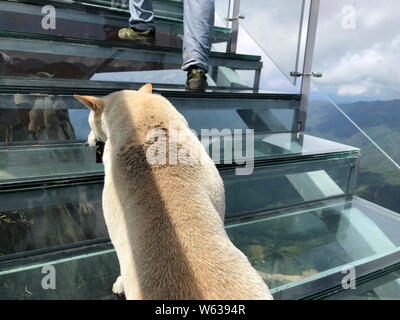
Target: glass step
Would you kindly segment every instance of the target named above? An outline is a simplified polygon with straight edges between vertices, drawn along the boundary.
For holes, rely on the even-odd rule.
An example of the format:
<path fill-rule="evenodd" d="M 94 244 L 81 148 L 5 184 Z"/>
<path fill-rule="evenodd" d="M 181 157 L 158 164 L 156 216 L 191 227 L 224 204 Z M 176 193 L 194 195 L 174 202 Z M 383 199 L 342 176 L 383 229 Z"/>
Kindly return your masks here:
<path fill-rule="evenodd" d="M 0 71 L 3 76 L 20 76 L 32 79 L 39 78 L 66 79 L 77 79 L 107 81 L 140 82 L 151 82 L 177 84 L 185 83 L 186 73 L 181 71 L 182 55 L 181 49 L 131 44 L 119 42 L 86 40 L 34 34 L 0 31 L 0 51 L 6 63 L 1 65 Z M 257 89 L 262 63 L 259 56 L 220 53 L 212 51 L 208 65 L 219 68 L 224 67 L 234 70 L 242 70 L 246 73 L 250 72 L 248 79 L 253 79 L 248 83 L 239 84 Z M 218 85 L 218 72 L 213 81 L 209 81 L 211 86 Z M 236 84 L 236 79 L 232 85 Z"/>
<path fill-rule="evenodd" d="M 211 94 L 215 98 L 221 98 L 235 100 L 247 99 L 251 101 L 269 99 L 284 100 L 293 100 L 293 107 L 297 107 L 301 98 L 300 94 L 282 91 L 255 90 L 251 87 L 241 85 L 236 87 L 234 84 L 227 86 L 212 85 L 213 79 L 208 79 L 209 86 L 205 91 L 201 92 L 191 91 L 186 89 L 184 82 L 186 80 L 185 73 L 181 72 L 178 80 L 183 81 L 172 81 L 168 83 L 158 83 L 158 79 L 142 77 L 136 81 L 129 82 L 109 81 L 83 80 L 46 78 L 35 78 L 12 76 L 8 76 L 0 75 L 0 93 L 9 93 L 13 94 L 18 93 L 26 93 L 61 94 L 65 95 L 72 94 L 81 94 L 102 96 L 120 90 L 136 90 L 148 83 L 152 83 L 153 91 L 169 98 L 173 96 L 186 98 L 190 95 L 194 99 L 208 98 Z M 163 76 L 163 73 L 169 71 L 162 71 L 159 75 Z"/>
<path fill-rule="evenodd" d="M 94 162 L 94 151 L 84 144 L 90 131 L 87 123 L 88 111 L 83 105 L 71 96 L 36 94 L 2 94 L 0 98 L 0 117 L 3 128 L 0 132 L 0 168 L 3 168 L 0 177 L 3 183 L 21 179 L 33 179 L 64 176 L 91 175 L 101 171 L 101 167 Z M 201 138 L 206 146 L 211 138 L 214 146 L 218 143 L 223 146 L 231 141 L 230 152 L 237 146 L 244 149 L 246 139 L 244 135 L 247 129 L 254 129 L 255 161 L 263 161 L 273 158 L 303 158 L 308 155 L 325 157 L 328 153 L 352 155 L 358 156 L 358 149 L 303 135 L 296 136 L 291 134 L 273 135 L 268 134 L 280 132 L 290 132 L 295 125 L 295 115 L 298 104 L 296 97 L 288 95 L 259 95 L 260 99 L 253 95 L 250 101 L 247 94 L 223 95 L 210 93 L 198 95 L 196 100 L 192 93 L 166 91 L 164 93 L 186 118 L 190 126 L 199 136 L 203 133 L 207 134 Z M 241 148 L 240 156 L 235 155 L 235 159 L 230 159 L 232 154 L 221 152 L 219 164 L 241 163 L 244 152 Z M 36 163 L 34 171 L 31 166 L 27 166 L 27 159 L 31 159 Z M 215 151 L 211 156 L 217 160 Z M 230 139 L 225 139 L 226 134 Z"/>
<path fill-rule="evenodd" d="M 0 270 L 0 300 L 32 299 L 36 300 L 57 299 L 82 300 L 107 299 L 116 299 L 111 290 L 112 286 L 119 272 L 119 265 L 114 251 L 111 246 L 101 246 L 97 245 L 80 251 L 77 255 L 65 254 L 58 255 L 50 254 L 43 255 L 24 260 L 24 265 L 12 267 Z M 56 290 L 44 290 L 41 283 L 44 276 L 42 273 L 43 266 L 49 265 L 49 261 L 56 271 Z"/>
<path fill-rule="evenodd" d="M 19 92 L 32 92 L 28 94 L 21 93 L 9 94 L 0 94 L 0 125 L 0 146 L 14 146 L 38 144 L 69 143 L 85 142 L 90 131 L 87 120 L 89 112 L 87 108 L 70 95 L 74 93 L 84 95 L 103 95 L 124 88 L 128 90 L 129 86 L 113 87 L 106 87 L 103 82 L 98 88 L 98 82 L 91 83 L 92 87 L 79 87 L 81 83 L 74 82 L 68 83 L 69 87 L 56 87 L 53 80 L 41 81 L 34 81 L 35 86 L 31 86 L 31 82 L 8 78 L 0 80 L 0 92 L 15 92 L 17 87 Z M 273 94 L 229 93 L 216 93 L 212 92 L 198 93 L 163 89 L 155 91 L 166 97 L 187 119 L 191 128 L 201 135 L 201 129 L 230 129 L 233 133 L 233 129 L 254 129 L 256 133 L 291 132 L 296 125 L 295 116 L 299 107 L 299 95 Z M 36 115 L 46 115 L 46 122 L 51 121 L 52 129 L 44 127 L 44 122 L 36 125 L 37 119 Z M 59 92 L 59 95 L 40 93 L 44 91 Z M 137 90 L 137 85 L 129 85 Z"/>
<path fill-rule="evenodd" d="M 60 146 L 58 150 L 43 151 L 44 147 L 34 146 L 29 149 L 25 148 L 25 154 L 4 151 L 3 155 L 9 158 L 8 168 L 0 170 L 1 175 L 15 173 L 14 179 L 2 180 L 0 194 L 0 230 L 0 260 L 21 256 L 26 257 L 61 246 L 67 249 L 89 243 L 103 243 L 108 238 L 101 211 L 101 194 L 103 186 L 101 166 L 95 163 L 94 158 L 87 166 L 92 165 L 97 171 L 81 173 L 84 160 L 75 156 L 75 160 L 70 160 L 66 170 L 59 159 L 54 161 L 55 157 L 67 159 L 70 154 L 62 151 L 65 147 Z M 309 136 L 304 136 L 303 140 L 305 148 L 299 152 L 299 142 L 292 142 L 292 154 L 288 149 L 288 145 L 267 145 L 259 139 L 256 143 L 255 166 L 252 175 L 237 175 L 238 165 L 218 166 L 225 185 L 226 201 L 226 218 L 260 215 L 285 207 L 290 207 L 325 199 L 350 197 L 353 191 L 357 160 L 357 150 L 343 146 Z M 266 140 L 271 140 L 272 135 L 268 135 Z M 75 168 L 80 169 L 75 171 L 75 175 L 71 175 Z M 320 143 L 320 149 L 315 148 Z M 61 163 L 56 168 L 55 163 Z"/>
<path fill-rule="evenodd" d="M 319 204 L 299 210 L 282 211 L 274 215 L 244 219 L 228 223 L 227 228 L 228 233 L 232 240 L 248 257 L 255 267 L 264 277 L 276 299 L 299 299 L 341 285 L 343 279 L 348 273 L 341 273 L 352 265 L 357 278 L 361 277 L 396 263 L 400 261 L 400 235 L 397 230 L 400 226 L 400 218 L 398 214 L 359 198 L 355 197 L 352 201 L 337 200 L 323 205 Z"/>
<path fill-rule="evenodd" d="M 398 264 L 392 267 L 386 268 L 382 271 L 379 271 L 374 274 L 369 275 L 357 280 L 356 287 L 350 290 L 345 290 L 338 288 L 315 296 L 315 299 L 334 300 L 400 300 L 400 265 Z"/>
<path fill-rule="evenodd" d="M 233 206 L 238 214 L 245 214 L 239 208 L 248 208 L 244 211 L 250 211 L 248 202 L 241 203 L 245 197 L 239 194 L 250 195 L 255 192 L 259 194 L 259 198 L 252 207 L 261 211 L 267 209 L 272 209 L 279 203 L 291 205 L 301 200 L 301 196 L 308 201 L 317 200 L 322 197 L 352 193 L 352 184 L 347 180 L 354 177 L 357 165 L 358 153 L 352 150 L 346 151 L 342 150 L 324 154 L 311 153 L 303 156 L 301 152 L 289 154 L 287 149 L 282 149 L 278 146 L 266 142 L 269 135 L 261 134 L 254 138 L 254 165 L 246 150 L 234 150 L 237 146 L 242 147 L 246 143 L 234 144 L 229 156 L 221 142 L 209 140 L 210 144 L 203 140 L 204 145 L 207 145 L 207 150 L 212 157 L 226 182 L 226 188 L 232 192 L 232 201 L 237 204 Z M 95 151 L 86 145 L 77 143 L 61 144 L 5 146 L 0 146 L 0 184 L 4 189 L 8 185 L 47 181 L 54 181 L 84 177 L 103 176 L 103 165 L 95 163 Z M 265 207 L 265 200 L 263 194 L 269 194 L 270 199 L 269 207 Z M 282 190 L 274 190 L 274 183 L 287 188 Z M 323 191 L 325 183 L 327 190 Z M 324 181 L 322 185 L 318 180 Z M 309 189 L 303 190 L 307 185 Z M 313 187 L 314 191 L 309 188 Z"/>
<path fill-rule="evenodd" d="M 275 214 L 227 221 L 226 226 L 228 234 L 235 245 L 246 254 L 253 265 L 264 278 L 276 299 L 299 299 L 340 285 L 344 275 L 342 271 L 343 266 L 353 265 L 356 270 L 357 280 L 396 263 L 400 258 L 399 215 L 359 198 L 349 200 L 340 200 L 318 203 L 311 206 L 282 211 Z M 8 261 L 3 257 L 0 263 L 0 299 L 114 299 L 110 289 L 118 274 L 118 262 L 110 244 L 98 244 L 73 249 L 56 251 Z M 43 290 L 41 283 L 44 276 L 42 268 L 49 265 L 55 267 L 57 279 L 55 290 Z M 399 273 L 388 276 L 387 281 L 395 281 Z"/>
<path fill-rule="evenodd" d="M 38 21 L 43 18 L 42 6 L 32 4 L 8 2 L 2 1 L 0 4 L 0 30 L 27 33 L 34 33 L 46 35 L 54 35 L 73 38 L 78 38 L 91 40 L 121 42 L 118 37 L 118 29 L 128 26 L 129 13 L 124 11 L 119 11 L 115 12 L 108 10 L 106 12 L 97 10 L 91 6 L 88 8 L 89 3 L 72 5 L 64 6 L 58 2 L 54 2 L 57 11 L 57 22 L 56 29 L 44 29 Z M 140 45 L 147 45 L 176 48 L 182 48 L 183 27 L 181 22 L 173 20 L 157 17 L 155 21 L 157 31 L 154 41 L 136 41 Z M 228 41 L 230 34 L 230 29 L 215 28 L 213 32 L 212 39 L 213 43 L 224 42 Z"/>

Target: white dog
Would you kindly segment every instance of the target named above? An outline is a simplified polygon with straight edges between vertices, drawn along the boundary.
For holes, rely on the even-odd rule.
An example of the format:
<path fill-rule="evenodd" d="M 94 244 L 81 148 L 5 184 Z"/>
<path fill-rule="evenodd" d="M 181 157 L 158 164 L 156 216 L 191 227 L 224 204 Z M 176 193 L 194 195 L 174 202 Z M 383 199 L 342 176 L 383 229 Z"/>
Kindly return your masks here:
<path fill-rule="evenodd" d="M 136 91 L 127 90 L 113 93 L 103 98 L 74 95 L 90 109 L 89 122 L 92 130 L 89 136 L 89 143 L 93 145 L 97 141 L 105 141 L 103 160 L 105 168 L 105 179 L 102 202 L 105 219 L 112 242 L 116 250 L 120 265 L 121 275 L 113 286 L 114 293 L 124 293 L 127 299 L 272 299 L 268 288 L 258 273 L 251 265 L 245 255 L 232 244 L 224 229 L 224 217 L 225 203 L 223 182 L 214 164 L 197 137 L 189 128 L 185 119 L 167 99 L 153 93 L 151 83 Z M 178 149 L 188 145 L 191 152 L 196 151 L 201 163 L 149 163 L 148 152 L 158 138 L 149 138 L 149 131 L 157 129 L 166 134 L 167 139 L 172 138 L 167 125 L 174 122 L 178 131 L 177 143 Z M 169 148 L 165 153 L 170 157 L 173 152 Z"/>

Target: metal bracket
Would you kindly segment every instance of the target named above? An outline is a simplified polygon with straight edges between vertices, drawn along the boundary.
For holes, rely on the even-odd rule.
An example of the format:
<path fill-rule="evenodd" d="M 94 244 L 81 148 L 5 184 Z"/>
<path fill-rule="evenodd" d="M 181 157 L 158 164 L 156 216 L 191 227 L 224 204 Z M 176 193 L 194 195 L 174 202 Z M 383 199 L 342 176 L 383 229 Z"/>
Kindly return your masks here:
<path fill-rule="evenodd" d="M 239 16 L 229 18 L 229 17 L 224 19 L 227 21 L 235 21 L 241 19 L 245 19 L 245 16 L 243 16 L 237 15 Z"/>
<path fill-rule="evenodd" d="M 317 72 L 313 72 L 304 74 L 299 72 L 291 72 L 290 75 L 294 77 L 302 77 L 300 76 L 311 77 L 319 78 L 323 77 L 323 73 Z"/>

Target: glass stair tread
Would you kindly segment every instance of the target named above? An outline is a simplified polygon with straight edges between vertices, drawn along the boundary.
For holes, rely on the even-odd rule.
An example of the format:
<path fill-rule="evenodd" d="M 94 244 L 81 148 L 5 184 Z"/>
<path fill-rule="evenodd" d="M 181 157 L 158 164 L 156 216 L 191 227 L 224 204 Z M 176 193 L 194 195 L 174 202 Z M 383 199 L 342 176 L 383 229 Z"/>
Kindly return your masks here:
<path fill-rule="evenodd" d="M 7 181 L 3 180 L 0 186 L 0 227 L 7 226 L 0 234 L 0 240 L 4 236 L 7 241 L 0 242 L 0 255 L 12 255 L 22 251 L 31 256 L 32 251 L 42 250 L 56 246 L 76 246 L 88 241 L 101 242 L 108 237 L 101 211 L 101 195 L 103 187 L 103 177 L 100 165 L 90 162 L 86 167 L 91 164 L 98 174 L 88 171 L 71 177 L 71 170 L 82 171 L 81 159 L 75 156 L 73 163 L 77 163 L 68 173 L 60 163 L 58 168 L 49 162 L 57 154 L 35 153 L 20 156 L 14 163 L 18 170 L 14 170 L 15 176 Z M 219 169 L 225 186 L 226 218 L 242 216 L 251 216 L 273 212 L 282 207 L 290 207 L 331 198 L 343 198 L 351 195 L 353 190 L 349 184 L 356 158 L 343 158 L 314 161 L 269 165 L 256 164 L 252 175 L 237 175 L 235 167 Z M 22 157 L 26 160 L 26 166 L 17 166 Z M 48 168 L 38 167 L 39 162 L 48 164 Z M 53 172 L 53 180 L 48 177 Z M 10 167 L 8 174 L 13 171 Z M 85 175 L 91 175 L 85 179 Z"/>
<path fill-rule="evenodd" d="M 33 51 L 41 50 L 35 44 L 41 41 L 51 41 L 59 43 L 63 43 L 73 45 L 81 45 L 101 47 L 108 47 L 122 49 L 140 49 L 150 51 L 177 53 L 182 54 L 181 50 L 178 48 L 161 47 L 154 46 L 150 47 L 138 44 L 130 43 L 131 42 L 126 43 L 121 41 L 117 42 L 107 41 L 100 41 L 59 36 L 55 35 L 44 35 L 33 33 L 19 32 L 0 30 L 0 36 L 3 40 L 8 39 L 32 41 L 30 42 Z M 213 58 L 222 58 L 232 60 L 237 60 L 242 62 L 259 62 L 262 56 L 254 55 L 233 53 L 211 52 L 210 57 Z M 238 67 L 236 68 L 244 69 L 249 66 L 243 66 L 243 68 Z M 8 49 L 2 46 L 3 51 Z M 14 50 L 11 46 L 8 50 Z M 6 42 L 11 45 L 13 42 Z M 36 40 L 38 42 L 32 42 Z"/>
<path fill-rule="evenodd" d="M 0 76 L 0 94 L 20 93 L 22 94 L 35 93 L 67 95 L 69 94 L 96 95 L 106 95 L 121 90 L 136 90 L 148 82 L 130 82 L 108 81 L 85 80 L 69 79 L 57 79 L 35 78 L 33 82 L 31 78 L 16 76 Z M 184 84 L 176 84 L 151 82 L 155 92 L 169 98 L 173 97 L 180 98 L 203 99 L 212 99 L 237 100 L 239 105 L 243 105 L 245 102 L 241 100 L 249 100 L 248 104 L 251 104 L 268 100 L 293 100 L 293 108 L 297 107 L 301 98 L 300 94 L 285 92 L 280 92 L 261 90 L 254 92 L 253 88 L 210 86 L 203 92 L 199 92 L 187 90 Z"/>
<path fill-rule="evenodd" d="M 287 134 L 293 127 L 295 112 L 299 104 L 297 97 L 288 95 L 248 94 L 228 94 L 214 93 L 200 94 L 196 100 L 192 93 L 169 91 L 169 99 L 187 119 L 191 128 L 201 135 L 201 129 L 209 129 L 207 141 L 200 137 L 215 161 L 226 183 L 229 211 L 232 216 L 245 215 L 327 198 L 348 195 L 353 192 L 353 182 L 359 154 L 358 149 L 302 134 L 297 135 Z M 2 190 L 19 187 L 34 186 L 62 183 L 73 183 L 82 179 L 102 179 L 103 167 L 95 162 L 94 150 L 84 145 L 89 132 L 87 108 L 71 96 L 69 91 L 68 95 L 27 94 L 0 94 L 0 118 L 13 128 L 12 141 L 1 132 L 0 139 L 0 183 Z M 36 127 L 34 114 L 46 114 L 55 122 L 52 130 L 42 129 L 32 135 L 30 127 Z M 254 169 L 252 164 L 253 158 L 245 149 L 247 139 L 244 135 L 247 129 L 254 129 Z M 233 135 L 232 145 L 234 149 L 225 146 L 226 139 L 213 139 Z M 244 172 L 247 168 L 250 176 L 237 177 L 236 172 Z M 46 87 L 51 91 L 59 92 L 59 88 Z M 74 93 L 85 94 L 91 93 L 74 90 Z M 216 152 L 220 152 L 220 158 L 216 157 Z M 229 154 L 228 149 L 237 152 Z M 287 133 L 273 134 L 279 131 Z M 235 135 L 235 130 L 242 130 Z M 252 201 L 245 201 L 249 196 Z"/>
<path fill-rule="evenodd" d="M 261 216 L 244 219 L 227 220 L 226 227 L 228 234 L 235 245 L 246 254 L 252 264 L 262 275 L 276 299 L 298 299 L 328 290 L 340 284 L 343 277 L 342 267 L 349 264 L 356 268 L 358 278 L 377 272 L 384 267 L 389 267 L 399 261 L 400 236 L 396 231 L 399 227 L 400 219 L 397 214 L 359 198 L 349 200 L 336 200 L 279 212 L 273 215 Z M 20 259 L 0 262 L 0 299 L 114 299 L 111 293 L 111 287 L 119 272 L 118 261 L 112 248 L 106 243 L 67 250 L 61 250 Z M 41 289 L 42 269 L 46 265 L 55 266 L 57 273 L 57 290 L 45 290 Z M 386 281 L 395 281 L 399 276 L 398 271 Z M 374 262 L 386 256 L 386 265 Z"/>
<path fill-rule="evenodd" d="M 0 270 L 0 299 L 4 300 L 13 299 L 32 299 L 36 300 L 55 299 L 87 300 L 98 299 L 115 299 L 111 291 L 112 285 L 119 273 L 119 267 L 115 252 L 110 246 L 95 246 L 95 248 L 91 247 L 85 250 L 81 250 L 75 255 L 68 254 L 60 255 L 47 254 L 29 259 L 25 259 L 24 265 L 19 267 Z M 41 272 L 43 266 L 50 264 L 55 267 L 57 274 L 57 290 L 43 290 L 41 283 L 43 276 Z M 35 265 L 29 265 L 29 260 L 34 261 Z"/>
<path fill-rule="evenodd" d="M 61 146 L 51 148 L 35 146 L 22 148 L 18 151 L 8 152 L 8 157 L 4 152 L 0 152 L 0 197 L 3 204 L 0 210 L 1 214 L 15 216 L 22 212 L 27 213 L 33 217 L 47 212 L 55 214 L 60 211 L 64 212 L 64 208 L 58 206 L 68 203 L 74 206 L 69 209 L 74 212 L 82 207 L 94 208 L 98 208 L 98 203 L 93 199 L 101 199 L 101 190 L 103 182 L 103 168 L 101 164 L 96 164 L 94 152 L 86 147 L 76 148 Z M 244 167 L 240 165 L 226 164 L 217 165 L 225 185 L 226 203 L 226 217 L 248 216 L 257 213 L 264 213 L 281 208 L 333 198 L 349 196 L 354 190 L 354 180 L 358 157 L 349 153 L 347 156 L 319 158 L 312 159 L 270 163 L 261 161 L 255 162 L 254 166 Z M 93 219 L 100 213 L 95 210 L 91 210 L 91 215 Z M 246 171 L 250 170 L 250 174 L 238 174 Z M 32 206 L 37 207 L 39 211 L 32 210 Z M 67 227 L 61 229 L 72 229 Z M 92 191 L 86 189 L 90 187 Z"/>
<path fill-rule="evenodd" d="M 112 6 L 110 2 L 104 1 L 90 0 L 86 1 L 42 0 L 8 0 L 11 4 L 4 8 L 12 8 L 13 3 L 17 3 L 14 7 L 22 8 L 23 4 L 25 7 L 28 3 L 29 7 L 33 5 L 52 5 L 57 8 L 62 8 L 70 10 L 78 10 L 89 13 L 107 13 L 108 16 L 119 17 L 123 16 L 125 18 L 130 16 L 128 6 Z M 161 11 L 166 12 L 165 10 L 159 10 L 157 8 L 160 4 L 165 5 L 165 4 L 174 6 L 177 10 L 183 10 L 183 3 L 179 3 L 179 1 L 157 0 L 153 0 L 153 6 L 156 20 L 158 19 L 167 21 L 171 23 L 183 23 L 183 19 L 177 19 L 171 16 L 164 16 L 157 13 Z M 214 29 L 224 33 L 230 33 L 231 29 L 226 27 L 214 26 Z"/>
<path fill-rule="evenodd" d="M 89 112 L 87 108 L 74 98 L 71 94 L 92 95 L 102 95 L 117 91 L 117 87 L 106 87 L 95 89 L 96 84 L 89 82 L 93 87 L 79 87 L 76 81 L 69 83 L 70 87 L 56 87 L 52 80 L 34 82 L 10 78 L 0 79 L 0 102 L 1 124 L 15 127 L 12 142 L 8 146 L 18 146 L 26 142 L 30 144 L 70 143 L 86 141 L 89 130 L 87 119 Z M 256 133 L 273 132 L 290 132 L 295 124 L 295 113 L 299 106 L 299 96 L 287 94 L 263 94 L 215 92 L 195 93 L 185 91 L 165 90 L 156 90 L 156 92 L 166 97 L 187 119 L 191 127 L 200 135 L 202 129 L 216 129 L 223 133 L 226 128 L 233 133 L 235 129 L 254 129 Z M 53 114 L 58 112 L 57 117 L 53 119 L 55 126 L 61 126 L 55 122 L 59 118 L 70 130 L 59 129 L 61 135 L 55 137 L 53 133 L 44 128 L 40 130 L 41 136 L 33 137 L 30 130 L 29 125 L 34 122 L 34 114 L 46 112 L 49 117 Z M 0 136 L 0 143 L 8 141 L 3 132 Z M 119 89 L 129 89 L 128 85 Z M 40 93 L 47 90 L 50 94 Z M 14 94 L 16 86 L 19 92 Z"/>
<path fill-rule="evenodd" d="M 342 267 L 350 265 L 357 269 L 356 276 L 360 277 L 400 261 L 400 234 L 396 231 L 400 226 L 400 218 L 398 214 L 359 198 L 355 197 L 351 201 L 339 200 L 315 205 L 301 209 L 295 209 L 279 212 L 274 215 L 253 217 L 231 221 L 227 225 L 227 232 L 237 247 L 244 252 L 269 285 L 275 298 L 282 299 L 299 299 L 340 285 L 343 278 Z M 381 261 L 384 257 L 386 265 Z"/>
<path fill-rule="evenodd" d="M 153 0 L 152 3 L 155 16 L 163 18 L 176 20 L 182 22 L 183 20 L 183 2 L 179 1 L 167 0 Z M 113 7 L 111 1 L 95 0 L 90 0 L 88 1 L 76 1 L 87 7 L 92 7 L 99 8 L 109 11 L 116 10 L 120 12 L 129 12 L 129 7 L 128 3 L 117 5 Z"/>
<path fill-rule="evenodd" d="M 254 160 L 255 166 L 280 165 L 287 163 L 321 161 L 332 159 L 357 159 L 359 155 L 359 149 L 303 134 L 299 135 L 300 139 L 293 139 L 297 136 L 290 133 L 258 134 L 254 135 L 254 154 L 250 158 L 245 148 L 246 137 L 242 135 L 223 135 L 220 131 L 216 134 L 212 134 L 200 138 L 207 151 L 217 165 L 220 170 L 224 170 L 241 167 L 243 163 Z M 95 163 L 95 150 L 86 145 L 85 140 L 44 141 L 31 141 L 27 140 L 11 145 L 4 144 L 0 145 L 0 184 L 7 184 L 17 180 L 28 181 L 43 179 L 59 179 L 85 176 L 100 175 L 103 171 L 103 165 Z M 229 145 L 232 149 L 225 150 L 225 137 L 231 141 Z M 86 111 L 79 122 L 83 122 L 87 115 Z M 89 132 L 88 126 L 85 131 Z"/>
<path fill-rule="evenodd" d="M 175 20 L 181 22 L 183 21 L 183 3 L 179 1 L 163 0 L 153 0 L 153 8 L 155 16 L 166 19 L 170 19 Z M 127 2 L 115 2 L 114 6 L 111 1 L 96 0 L 80 1 L 73 1 L 74 8 L 85 8 L 86 10 L 90 9 L 99 10 L 107 12 L 113 12 L 121 14 L 129 13 L 129 6 Z M 54 5 L 62 6 L 69 2 L 61 0 L 53 0 Z"/>
<path fill-rule="evenodd" d="M 314 299 L 333 300 L 400 300 L 400 264 L 396 264 L 396 265 L 389 267 L 372 274 L 370 274 L 357 280 L 357 284 L 355 288 L 351 290 L 345 290 L 338 288 L 317 294 L 311 297 Z"/>
<path fill-rule="evenodd" d="M 223 151 L 221 158 L 214 158 L 225 185 L 226 201 L 226 217 L 233 217 L 250 215 L 327 199 L 349 196 L 353 194 L 355 174 L 358 164 L 358 152 L 349 147 L 345 149 L 326 149 L 327 154 L 314 152 L 300 156 L 293 154 L 282 154 L 280 149 L 261 141 L 266 135 L 257 135 L 255 146 L 255 163 L 244 157 L 239 159 L 225 159 Z M 73 211 L 79 209 L 83 201 L 83 209 L 89 201 L 88 208 L 97 208 L 97 202 L 89 199 L 100 199 L 103 180 L 103 166 L 95 162 L 95 151 L 82 143 L 65 143 L 39 144 L 34 142 L 11 146 L 1 146 L 0 151 L 0 198 L 4 198 L 1 213 L 14 216 L 20 212 L 33 212 L 29 215 L 43 214 L 39 212 L 52 212 L 65 211 L 60 205 L 67 203 L 74 204 Z M 31 207 L 30 199 L 38 199 L 35 205 L 41 208 L 37 214 Z M 92 211 L 93 220 L 99 214 L 96 210 Z M 88 185 L 95 196 L 87 190 Z M 77 197 L 79 193 L 84 201 Z M 27 202 L 21 201 L 21 195 Z M 224 148 L 222 143 L 218 148 Z M 277 158 L 278 154 L 284 158 Z M 273 153 L 274 157 L 268 158 Z"/>
<path fill-rule="evenodd" d="M 12 62 L 2 66 L 2 76 L 19 76 L 32 80 L 41 78 L 109 81 L 126 82 L 142 82 L 145 78 L 149 82 L 157 81 L 172 84 L 183 84 L 186 80 L 186 73 L 181 71 L 182 55 L 181 49 L 129 44 L 118 42 L 97 41 L 67 38 L 56 36 L 9 32 L 0 32 L 0 52 Z M 237 70 L 244 70 L 255 74 L 262 69 L 262 63 L 259 56 L 213 52 L 210 55 L 209 66 L 214 67 L 225 67 Z M 216 86 L 210 75 L 209 80 L 210 87 Z M 244 87 L 257 87 L 257 82 Z M 232 86 L 244 86 L 233 81 Z"/>
<path fill-rule="evenodd" d="M 41 10 L 43 3 L 37 3 L 37 1 L 24 1 L 24 3 L 6 2 L 0 3 L 0 29 L 12 31 L 45 34 L 56 34 L 62 36 L 98 40 L 113 40 L 118 39 L 117 34 L 118 30 L 123 27 L 127 27 L 129 18 L 129 11 L 120 9 L 88 3 L 86 0 L 84 3 L 71 2 L 65 3 L 57 1 L 46 1 L 45 5 L 53 5 L 57 10 L 57 18 L 58 24 L 56 30 L 41 28 L 40 24 L 37 24 L 37 19 L 43 17 Z M 182 47 L 183 24 L 181 20 L 170 17 L 160 17 L 155 9 L 155 24 L 157 31 L 154 43 L 170 47 Z M 212 40 L 213 43 L 224 42 L 228 41 L 230 36 L 230 29 L 216 27 L 213 29 Z"/>
<path fill-rule="evenodd" d="M 360 152 L 360 149 L 339 143 L 306 134 L 300 133 L 297 134 L 288 132 L 290 133 L 257 133 L 254 140 L 255 142 L 254 159 L 266 162 L 282 162 L 286 160 L 303 160 L 308 158 L 319 159 L 317 158 L 325 159 L 331 157 L 359 156 Z M 236 140 L 240 140 L 239 136 Z"/>

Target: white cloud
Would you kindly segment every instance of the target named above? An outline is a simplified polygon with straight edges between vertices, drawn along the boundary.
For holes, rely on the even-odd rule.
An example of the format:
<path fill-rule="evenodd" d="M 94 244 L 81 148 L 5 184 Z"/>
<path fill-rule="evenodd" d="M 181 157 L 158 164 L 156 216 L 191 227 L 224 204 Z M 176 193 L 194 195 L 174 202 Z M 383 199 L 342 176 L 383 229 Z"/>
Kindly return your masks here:
<path fill-rule="evenodd" d="M 344 86 L 340 86 L 337 93 L 341 96 L 356 96 L 361 95 L 367 92 L 368 89 L 365 87 L 361 85 L 342 85 Z"/>
<path fill-rule="evenodd" d="M 400 1 L 396 0 L 353 0 L 351 4 L 355 5 L 357 22 L 355 31 L 341 28 L 342 8 L 350 2 L 346 0 L 336 0 L 334 1 L 322 1 L 314 62 L 314 71 L 324 72 L 324 77 L 315 81 L 318 88 L 323 92 L 337 94 L 343 97 L 366 96 L 372 99 L 389 99 L 400 98 L 400 33 L 400 21 L 397 16 L 400 9 Z"/>

